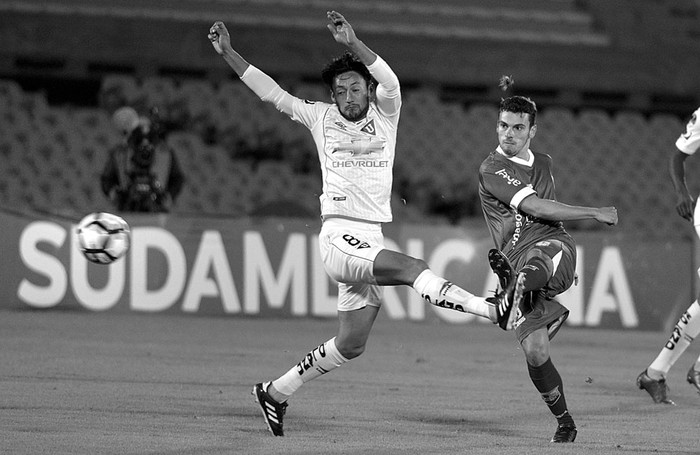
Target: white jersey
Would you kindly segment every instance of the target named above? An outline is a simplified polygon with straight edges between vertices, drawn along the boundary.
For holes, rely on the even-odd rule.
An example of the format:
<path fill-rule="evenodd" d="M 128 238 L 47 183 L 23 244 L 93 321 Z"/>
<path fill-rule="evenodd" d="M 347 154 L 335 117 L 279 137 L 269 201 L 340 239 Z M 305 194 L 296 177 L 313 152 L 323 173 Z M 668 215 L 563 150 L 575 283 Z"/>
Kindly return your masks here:
<path fill-rule="evenodd" d="M 390 203 L 397 132 L 401 103 L 400 91 L 398 79 L 385 62 L 379 57 L 368 69 L 379 84 L 376 91 L 376 102 L 371 102 L 366 117 L 356 122 L 350 121 L 343 117 L 336 105 L 323 102 L 302 100 L 291 95 L 258 70 L 251 66 L 241 79 L 265 101 L 274 103 L 278 109 L 309 129 L 315 142 L 322 172 L 323 185 L 320 200 L 322 217 L 341 216 L 373 222 L 390 222 L 392 218 Z"/>
<path fill-rule="evenodd" d="M 691 118 L 687 124 L 685 133 L 680 135 L 676 142 L 676 147 L 682 152 L 689 155 L 692 155 L 700 149 L 700 107 L 693 114 Z"/>

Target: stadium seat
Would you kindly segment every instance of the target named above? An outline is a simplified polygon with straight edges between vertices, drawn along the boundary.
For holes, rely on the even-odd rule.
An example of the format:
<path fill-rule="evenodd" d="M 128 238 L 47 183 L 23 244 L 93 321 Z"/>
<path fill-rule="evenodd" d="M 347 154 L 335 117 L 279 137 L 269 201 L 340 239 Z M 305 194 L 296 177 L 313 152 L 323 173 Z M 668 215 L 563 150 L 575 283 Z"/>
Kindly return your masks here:
<path fill-rule="evenodd" d="M 13 108 L 19 106 L 24 97 L 24 93 L 20 85 L 16 81 L 8 79 L 0 79 L 0 104 Z"/>
<path fill-rule="evenodd" d="M 131 75 L 113 74 L 109 74 L 103 78 L 100 91 L 103 93 L 108 92 L 113 92 L 125 102 L 120 105 L 128 105 L 135 101 L 140 96 L 140 88 L 135 78 Z"/>
<path fill-rule="evenodd" d="M 170 78 L 160 77 L 147 77 L 142 80 L 140 86 L 141 93 L 147 101 L 148 105 L 163 108 L 175 97 L 176 89 L 174 82 Z"/>

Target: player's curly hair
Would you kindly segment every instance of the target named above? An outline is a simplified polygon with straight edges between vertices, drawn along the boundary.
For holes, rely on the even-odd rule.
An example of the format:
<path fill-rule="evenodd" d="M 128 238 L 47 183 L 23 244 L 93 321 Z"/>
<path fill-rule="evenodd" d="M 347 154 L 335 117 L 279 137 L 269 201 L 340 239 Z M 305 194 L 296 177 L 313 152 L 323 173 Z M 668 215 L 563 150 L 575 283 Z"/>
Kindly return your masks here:
<path fill-rule="evenodd" d="M 332 90 L 335 77 L 339 75 L 350 71 L 354 71 L 361 75 L 366 81 L 368 86 L 375 81 L 374 80 L 366 66 L 353 54 L 347 50 L 344 54 L 334 59 L 323 68 L 321 75 L 323 82 Z"/>
<path fill-rule="evenodd" d="M 513 96 L 501 100 L 499 107 L 499 114 L 502 112 L 511 112 L 520 114 L 522 113 L 529 114 L 530 118 L 530 128 L 536 123 L 537 108 L 535 102 L 529 98 L 522 96 Z"/>

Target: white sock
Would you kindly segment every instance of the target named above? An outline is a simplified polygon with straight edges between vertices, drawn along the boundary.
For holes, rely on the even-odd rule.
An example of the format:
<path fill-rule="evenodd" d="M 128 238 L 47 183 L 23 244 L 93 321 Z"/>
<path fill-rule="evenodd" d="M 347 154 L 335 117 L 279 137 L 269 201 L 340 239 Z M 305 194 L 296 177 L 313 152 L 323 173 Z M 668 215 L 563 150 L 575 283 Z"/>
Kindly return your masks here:
<path fill-rule="evenodd" d="M 286 397 L 282 400 L 276 401 L 284 401 L 301 387 L 304 383 L 312 380 L 340 366 L 348 360 L 339 352 L 335 343 L 335 337 L 322 344 L 308 353 L 300 362 L 281 377 L 271 383 L 277 391 Z"/>
<path fill-rule="evenodd" d="M 679 319 L 675 326 L 669 339 L 656 358 L 649 366 L 649 370 L 660 373 L 664 378 L 670 369 L 687 348 L 693 340 L 700 332 L 700 305 L 696 299 L 688 308 Z"/>
<path fill-rule="evenodd" d="M 413 284 L 413 288 L 427 301 L 432 304 L 440 307 L 452 309 L 459 311 L 474 314 L 489 319 L 489 309 L 493 306 L 485 301 L 485 298 L 475 296 L 445 279 L 434 274 L 430 269 L 426 269 L 418 276 Z"/>

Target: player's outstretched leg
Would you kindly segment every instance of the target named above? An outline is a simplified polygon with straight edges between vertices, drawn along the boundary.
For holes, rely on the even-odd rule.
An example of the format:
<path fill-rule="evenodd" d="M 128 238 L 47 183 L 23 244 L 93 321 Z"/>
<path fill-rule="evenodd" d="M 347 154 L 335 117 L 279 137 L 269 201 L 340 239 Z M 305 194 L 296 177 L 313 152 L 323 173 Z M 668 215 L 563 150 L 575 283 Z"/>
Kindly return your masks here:
<path fill-rule="evenodd" d="M 687 382 L 690 384 L 700 393 L 700 371 L 699 371 L 695 369 L 695 365 L 692 365 L 689 370 L 687 376 Z"/>
<path fill-rule="evenodd" d="M 577 435 L 577 427 L 573 424 L 559 424 L 555 433 L 550 442 L 555 443 L 569 443 L 574 442 Z"/>
<path fill-rule="evenodd" d="M 513 328 L 511 318 L 516 281 L 516 273 L 506 256 L 500 251 L 496 249 L 491 249 L 488 254 L 488 258 L 491 269 L 498 277 L 500 286 L 502 291 L 496 294 L 494 298 L 486 299 L 495 303 L 497 323 L 503 330 L 510 330 Z"/>
<path fill-rule="evenodd" d="M 280 403 L 274 400 L 267 392 L 270 382 L 263 383 L 259 383 L 254 386 L 252 392 L 261 409 L 265 421 L 269 429 L 274 436 L 284 436 L 283 425 L 283 417 L 286 412 L 287 404 L 286 402 Z"/>
<path fill-rule="evenodd" d="M 658 379 L 654 379 L 649 376 L 646 369 L 640 373 L 636 380 L 638 388 L 647 391 L 655 403 L 662 403 L 672 405 L 676 405 L 673 401 L 667 398 L 667 393 L 669 389 L 664 378 Z"/>

